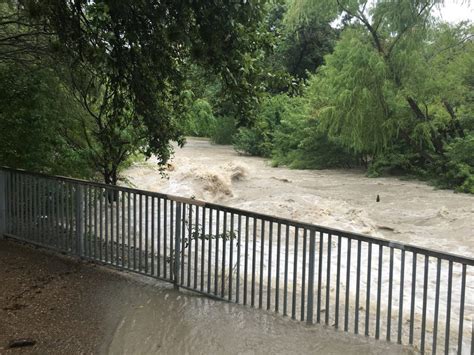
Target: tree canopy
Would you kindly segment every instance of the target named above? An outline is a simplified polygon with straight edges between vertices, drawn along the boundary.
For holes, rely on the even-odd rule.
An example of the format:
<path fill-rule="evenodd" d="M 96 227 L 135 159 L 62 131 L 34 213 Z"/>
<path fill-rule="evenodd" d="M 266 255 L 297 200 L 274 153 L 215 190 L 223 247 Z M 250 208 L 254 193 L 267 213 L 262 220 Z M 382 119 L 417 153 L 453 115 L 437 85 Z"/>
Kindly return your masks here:
<path fill-rule="evenodd" d="M 434 17 L 434 10 L 443 4 L 442 0 L 367 1 L 363 0 L 241 0 L 194 1 L 28 0 L 4 0 L 0 5 L 0 74 L 5 95 L 10 94 L 7 84 L 36 98 L 29 103 L 21 96 L 0 102 L 7 127 L 17 124 L 27 130 L 34 117 L 41 117 L 41 134 L 56 132 L 55 144 L 71 162 L 87 163 L 87 174 L 99 173 L 107 184 L 117 184 L 121 170 L 138 154 L 155 157 L 162 168 L 173 154 L 173 142 L 183 145 L 185 135 L 209 136 L 215 143 L 234 144 L 239 153 L 266 156 L 273 162 L 299 168 L 362 167 L 372 176 L 393 172 L 413 175 L 435 181 L 440 186 L 474 193 L 473 139 L 474 29 L 472 22 L 447 24 Z M 5 145 L 2 159 L 12 165 L 27 166 L 30 159 L 19 142 L 15 147 Z M 42 104 L 49 101 L 44 86 L 56 97 L 51 114 Z M 60 102 L 71 111 L 59 120 Z M 34 166 L 48 171 L 54 159 Z M 58 151 L 42 145 L 45 158 Z M 32 74 L 14 76 L 11 71 Z M 35 85 L 43 77 L 45 86 Z M 15 106 L 32 109 L 15 111 Z"/>

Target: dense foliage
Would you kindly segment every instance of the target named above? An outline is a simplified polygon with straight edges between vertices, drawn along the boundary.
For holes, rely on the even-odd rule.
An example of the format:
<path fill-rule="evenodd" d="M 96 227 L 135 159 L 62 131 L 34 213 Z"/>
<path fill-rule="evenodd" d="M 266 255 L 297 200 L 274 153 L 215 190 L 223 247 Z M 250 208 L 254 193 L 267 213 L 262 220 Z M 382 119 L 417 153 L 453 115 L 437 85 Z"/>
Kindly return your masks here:
<path fill-rule="evenodd" d="M 208 137 L 216 144 L 233 144 L 238 153 L 267 157 L 273 164 L 299 168 L 366 168 L 369 176 L 402 174 L 429 180 L 441 187 L 474 193 L 474 28 L 472 23 L 446 24 L 433 17 L 434 10 L 443 0 L 362 1 L 358 0 L 193 1 L 27 0 L 6 0 L 0 3 L 0 113 L 3 139 L 9 142 L 0 149 L 1 164 L 81 176 L 100 174 L 107 183 L 116 184 L 121 171 L 135 154 L 155 155 L 162 167 L 173 153 L 171 141 L 185 144 L 184 135 Z M 34 132 L 28 146 L 24 146 L 18 135 L 30 131 Z"/>
<path fill-rule="evenodd" d="M 240 131 L 235 140 L 237 150 L 253 154 L 271 157 L 276 164 L 285 164 L 291 167 L 306 168 L 353 166 L 367 166 L 369 175 L 376 176 L 387 173 L 406 174 L 430 180 L 439 186 L 452 188 L 466 192 L 474 192 L 472 151 L 473 91 L 472 79 L 474 70 L 473 24 L 467 23 L 449 25 L 435 20 L 431 15 L 438 1 L 402 1 L 396 4 L 382 1 L 370 3 L 349 0 L 329 1 L 293 1 L 286 14 L 285 23 L 295 29 L 314 22 L 314 16 L 319 16 L 319 21 L 341 21 L 342 27 L 333 50 L 324 57 L 324 63 L 311 73 L 302 90 L 302 96 L 289 98 L 285 104 L 288 110 L 284 115 L 283 124 L 271 125 L 258 116 L 254 126 Z M 282 103 L 276 99 L 272 105 L 277 109 Z M 302 107 L 302 98 L 307 106 L 304 112 L 298 109 Z"/>
<path fill-rule="evenodd" d="M 184 96 L 187 67 L 194 63 L 217 76 L 225 93 L 224 98 L 234 104 L 234 118 L 241 122 L 248 120 L 252 115 L 260 88 L 258 67 L 254 65 L 267 46 L 265 32 L 260 32 L 265 1 L 257 0 L 238 2 L 227 0 L 213 2 L 201 1 L 178 2 L 171 1 L 47 0 L 9 1 L 1 8 L 0 41 L 9 44 L 2 48 L 0 55 L 10 58 L 15 53 L 22 58 L 22 49 L 16 52 L 16 45 L 24 38 L 39 39 L 47 53 L 43 58 L 36 49 L 29 46 L 23 47 L 40 57 L 42 64 L 51 65 L 86 114 L 79 116 L 83 139 L 74 144 L 84 143 L 92 168 L 101 174 L 106 183 L 117 184 L 120 170 L 133 154 L 140 152 L 147 156 L 154 155 L 162 167 L 172 155 L 172 141 L 184 144 L 185 119 L 188 99 Z M 12 45 L 8 40 L 14 35 L 17 39 Z"/>
<path fill-rule="evenodd" d="M 68 139 L 77 134 L 80 130 L 78 118 L 83 114 L 80 107 L 74 103 L 63 89 L 57 77 L 49 69 L 32 69 L 27 71 L 11 63 L 10 65 L 0 65 L 0 160 L 3 165 L 22 168 L 34 171 L 43 171 L 47 173 L 91 178 L 94 174 L 88 164 L 86 151 L 78 149 L 68 143 Z"/>

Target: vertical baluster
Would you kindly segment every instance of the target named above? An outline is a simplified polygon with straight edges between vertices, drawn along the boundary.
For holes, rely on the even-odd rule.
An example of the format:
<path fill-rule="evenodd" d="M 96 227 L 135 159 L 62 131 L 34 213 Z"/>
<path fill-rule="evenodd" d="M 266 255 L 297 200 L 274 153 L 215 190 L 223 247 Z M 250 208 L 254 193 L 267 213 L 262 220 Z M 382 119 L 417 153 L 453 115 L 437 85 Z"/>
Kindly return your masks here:
<path fill-rule="evenodd" d="M 474 351 L 474 316 L 471 321 L 471 353 L 473 353 Z"/>
<path fill-rule="evenodd" d="M 240 290 L 240 280 L 241 278 L 240 273 L 241 245 L 241 226 L 242 228 L 241 217 L 242 217 L 239 213 L 238 218 L 238 230 L 237 239 L 238 237 L 237 246 L 238 244 L 237 253 L 237 264 L 236 285 L 236 303 L 239 303 L 240 299 L 239 300 Z"/>
<path fill-rule="evenodd" d="M 60 234 L 58 212 L 58 190 L 59 184 L 57 180 L 51 179 L 51 210 L 53 226 L 53 241 L 52 246 L 59 251 L 60 247 Z M 84 212 L 83 229 L 84 233 L 83 238 L 84 236 L 84 255 L 82 256 L 87 256 L 87 239 L 86 241 L 87 231 L 87 187 L 83 186 Z M 25 208 L 26 206 L 27 200 L 25 200 Z"/>
<path fill-rule="evenodd" d="M 305 301 L 306 283 L 305 285 L 306 279 L 306 253 L 307 233 L 307 229 L 305 228 L 303 232 L 303 249 L 302 254 L 303 252 L 302 259 L 302 278 L 301 299 L 301 313 L 300 320 L 304 322 L 305 312 Z"/>
<path fill-rule="evenodd" d="M 386 337 L 387 341 L 391 341 L 391 326 L 392 306 L 392 302 L 393 270 L 394 249 L 391 246 L 390 250 L 390 254 L 389 279 L 388 300 L 387 313 L 387 332 Z"/>
<path fill-rule="evenodd" d="M 331 259 L 332 239 L 332 235 L 328 233 L 327 250 L 327 262 L 326 289 L 326 295 L 325 316 L 325 324 L 328 325 L 329 323 L 330 299 L 330 292 L 331 286 L 330 288 L 331 282 L 330 283 L 331 269 Z"/>
<path fill-rule="evenodd" d="M 437 336 L 438 326 L 439 304 L 440 289 L 441 277 L 441 259 L 437 258 L 437 272 L 436 281 L 435 302 L 434 318 L 433 323 L 433 334 L 432 353 L 436 355 L 437 347 Z"/>
<path fill-rule="evenodd" d="M 10 172 L 10 189 L 11 193 L 10 194 L 11 198 L 10 207 L 10 212 L 11 210 L 9 221 L 10 219 L 10 224 L 11 228 L 10 230 L 13 235 L 17 235 L 16 230 L 17 226 L 16 215 L 16 200 L 17 196 L 16 191 L 16 175 L 14 172 Z"/>
<path fill-rule="evenodd" d="M 174 276 L 175 276 L 174 272 L 175 270 L 174 263 L 177 261 L 174 259 L 175 251 L 173 245 L 175 236 L 174 231 L 174 224 L 175 226 L 174 217 L 174 201 L 170 199 L 170 227 L 169 225 L 170 231 L 170 241 L 169 239 L 170 251 L 169 258 L 170 266 L 169 271 L 171 280 L 176 281 Z M 175 218 L 178 219 L 178 216 Z"/>
<path fill-rule="evenodd" d="M 201 273 L 200 282 L 201 280 L 200 286 L 200 290 L 203 291 L 204 289 L 204 268 L 205 262 L 204 264 L 205 252 L 205 241 L 207 237 L 206 236 L 206 211 L 205 207 L 202 207 L 202 224 L 201 245 Z"/>
<path fill-rule="evenodd" d="M 121 254 L 122 262 L 121 264 L 122 268 L 125 268 L 125 250 L 126 246 L 125 244 L 126 232 L 126 228 L 125 199 L 125 191 L 122 191 L 121 196 L 121 238 L 122 244 L 121 242 L 122 247 Z"/>
<path fill-rule="evenodd" d="M 32 234 L 33 238 L 36 242 L 38 241 L 37 218 L 37 178 L 32 177 L 31 182 L 31 205 L 32 203 L 31 220 Z M 62 251 L 66 251 L 66 233 L 65 235 L 66 230 L 65 225 L 66 227 L 66 220 L 64 198 L 65 192 L 64 194 L 65 185 L 63 185 L 62 204 L 63 241 Z"/>
<path fill-rule="evenodd" d="M 289 238 L 289 226 L 287 223 L 286 228 L 285 249 L 285 259 L 284 280 L 284 289 L 283 310 L 283 315 L 286 316 L 287 314 L 287 309 L 288 289 L 288 258 Z"/>
<path fill-rule="evenodd" d="M 38 224 L 38 188 L 37 190 L 38 184 L 37 179 L 33 179 L 32 184 L 32 192 L 33 212 L 33 216 L 32 222 L 34 239 L 37 243 L 39 241 Z M 10 195 L 11 191 L 8 188 L 10 174 L 6 174 L 7 179 L 6 184 L 7 187 L 6 192 L 7 206 L 9 206 L 9 202 L 11 198 Z M 66 237 L 65 235 L 64 244 L 64 248 L 67 252 L 66 243 Z M 6 221 L 10 221 L 9 217 Z M 7 207 L 9 212 L 9 207 Z M 65 210 L 64 215 L 65 217 Z"/>
<path fill-rule="evenodd" d="M 226 268 L 225 270 L 226 262 L 226 253 L 227 235 L 228 237 L 227 230 L 227 212 L 224 211 L 223 227 L 222 240 L 223 249 L 222 252 L 222 265 L 221 270 L 222 268 L 221 283 L 221 297 L 224 298 L 225 292 L 225 274 Z"/>
<path fill-rule="evenodd" d="M 265 222 L 262 218 L 261 222 L 260 243 L 260 258 L 259 285 L 259 308 L 261 309 L 263 305 L 263 286 L 264 264 L 264 257 L 265 235 Z"/>
<path fill-rule="evenodd" d="M 161 277 L 161 244 L 162 236 L 165 232 L 162 233 L 161 212 L 162 211 L 161 202 L 161 198 L 157 197 L 157 213 L 156 217 L 157 231 L 157 237 L 156 246 L 157 256 L 156 263 L 157 269 L 156 273 L 157 277 Z"/>
<path fill-rule="evenodd" d="M 138 229 L 139 237 L 138 258 L 138 271 L 141 271 L 143 268 L 142 256 L 143 252 L 143 239 L 142 241 L 143 235 L 143 199 L 142 194 L 139 194 L 139 212 Z M 178 216 L 176 216 L 176 219 L 178 219 Z"/>
<path fill-rule="evenodd" d="M 379 340 L 380 334 L 380 320 L 381 304 L 381 300 L 382 278 L 382 270 L 383 262 L 382 264 L 383 256 L 383 246 L 379 244 L 379 248 L 378 279 L 377 290 L 376 321 L 375 338 Z"/>
<path fill-rule="evenodd" d="M 49 224 L 49 239 L 48 246 L 55 248 L 57 247 L 57 237 L 55 225 L 55 186 L 52 180 L 48 180 L 49 190 L 49 196 L 48 200 L 49 204 L 48 208 Z M 23 234 L 25 231 L 25 220 L 24 222 L 25 211 L 24 180 L 24 176 L 22 175 L 22 210 L 22 222 Z M 84 256 L 85 244 L 82 244 L 82 248 L 83 254 L 80 256 Z M 86 221 L 86 216 L 83 212 L 83 223 L 87 222 Z M 84 189 L 82 191 L 82 197 L 85 198 Z M 82 230 L 85 232 L 85 229 Z M 85 205 L 82 206 L 85 207 Z M 84 223 L 83 226 L 84 229 Z"/>
<path fill-rule="evenodd" d="M 131 207 L 131 193 L 129 190 L 127 193 L 127 245 L 127 268 L 131 270 L 131 238 L 132 234 L 131 221 L 131 214 L 132 216 Z"/>
<path fill-rule="evenodd" d="M 137 198 L 136 193 L 133 193 L 133 250 L 133 269 L 136 270 L 137 268 L 136 262 L 137 242 Z M 171 271 L 170 269 L 170 273 L 171 275 Z"/>
<path fill-rule="evenodd" d="M 197 250 L 197 245 L 195 240 L 193 236 L 193 205 L 188 205 L 189 211 L 189 223 L 188 240 L 189 246 L 188 251 L 189 249 L 188 258 L 188 277 L 187 284 L 189 288 L 191 284 L 191 269 L 193 246 L 194 244 L 194 249 Z M 196 230 L 198 227 L 196 223 L 196 225 Z M 196 213 L 197 215 L 197 210 Z"/>
<path fill-rule="evenodd" d="M 107 188 L 105 188 L 104 191 L 104 215 L 105 219 L 104 223 L 105 233 L 105 249 L 104 247 L 105 255 L 105 262 L 108 262 L 109 242 L 109 192 Z"/>
<path fill-rule="evenodd" d="M 59 238 L 58 227 L 57 202 L 57 196 L 58 188 L 56 180 L 51 180 L 51 213 L 52 217 L 51 220 L 53 225 L 51 238 L 53 238 L 51 245 L 56 249 L 59 249 Z M 24 185 L 24 202 L 25 228 L 27 225 L 27 208 L 28 198 L 26 192 L 27 176 L 25 174 L 24 180 L 25 184 Z M 85 188 L 84 191 L 84 203 L 86 203 L 85 198 Z M 87 204 L 84 205 L 84 211 L 87 208 Z M 87 231 L 84 227 L 84 234 Z M 86 221 L 86 218 L 83 219 Z"/>
<path fill-rule="evenodd" d="M 415 302 L 416 280 L 416 274 L 417 254 L 413 252 L 412 269 L 412 276 L 411 295 L 411 299 L 410 318 L 409 339 L 409 344 L 413 346 L 414 321 L 415 322 L 414 316 L 415 314 Z"/>
<path fill-rule="evenodd" d="M 97 235 L 98 231 L 97 224 L 97 189 L 94 185 L 94 187 L 92 187 L 92 199 L 93 203 L 92 207 L 93 219 L 93 246 L 92 244 L 93 252 L 93 258 L 97 260 Z"/>
<path fill-rule="evenodd" d="M 218 296 L 218 292 L 219 270 L 219 250 L 220 228 L 220 211 L 216 209 L 216 225 L 215 242 L 216 240 L 215 247 L 215 262 L 214 269 L 215 267 L 214 278 L 214 294 Z"/>
<path fill-rule="evenodd" d="M 69 252 L 74 253 L 75 251 L 76 243 L 74 243 L 75 233 L 75 188 L 73 184 L 69 184 L 68 190 L 69 198 L 68 204 L 69 214 L 69 237 L 68 235 L 69 243 Z M 41 188 L 41 205 L 44 201 L 44 192 Z M 44 214 L 42 211 L 42 217 Z"/>
<path fill-rule="evenodd" d="M 463 336 L 464 326 L 463 328 L 464 314 L 465 301 L 466 279 L 466 264 L 462 264 L 462 273 L 461 288 L 460 309 L 459 318 L 458 339 L 458 348 L 457 350 L 458 354 L 462 354 Z M 471 353 L 474 353 L 474 349 L 471 348 Z"/>
<path fill-rule="evenodd" d="M 34 190 L 34 196 L 35 214 L 34 218 L 35 232 L 35 241 L 40 242 L 41 235 L 41 231 L 40 226 L 42 218 L 41 207 L 41 179 L 35 179 Z M 66 223 L 70 222 L 69 221 L 68 207 L 69 205 L 68 187 L 66 184 L 65 189 L 66 187 L 65 195 L 66 193 L 65 206 L 65 213 Z M 68 252 L 69 225 L 66 229 L 65 244 L 65 251 Z M 11 201 L 11 195 L 10 198 Z"/>
<path fill-rule="evenodd" d="M 315 231 L 310 229 L 309 257 L 308 274 L 308 295 L 307 300 L 308 298 L 307 315 L 307 324 L 313 324 L 313 308 L 314 300 L 313 302 L 314 294 L 314 269 L 315 259 L 314 261 L 315 255 Z"/>
<path fill-rule="evenodd" d="M 181 280 L 181 285 L 185 285 L 185 281 L 184 277 L 185 273 L 185 264 L 184 266 L 185 258 L 185 250 L 187 245 L 187 241 L 189 244 L 189 236 L 187 240 L 186 237 L 186 230 L 187 232 L 186 223 L 186 206 L 191 207 L 191 206 L 184 203 L 183 203 L 180 217 L 181 225 L 181 245 L 180 243 L 181 251 L 181 259 L 180 257 L 181 263 L 181 275 L 180 282 Z M 190 259 L 189 255 L 188 253 L 188 258 L 186 258 L 188 262 L 188 266 Z"/>
<path fill-rule="evenodd" d="M 110 207 L 110 260 L 111 264 L 115 264 L 114 252 L 115 240 L 114 216 L 114 206 L 115 190 L 109 189 L 107 195 L 108 199 L 108 204 Z"/>
<path fill-rule="evenodd" d="M 277 258 L 276 271 L 275 292 L 275 312 L 279 313 L 279 303 L 280 281 L 280 270 L 281 248 L 281 224 L 282 223 L 278 222 L 277 229 L 277 245 L 276 260 Z"/>
<path fill-rule="evenodd" d="M 256 243 L 257 237 L 256 235 L 257 221 L 255 217 L 253 219 L 253 228 L 252 241 L 253 239 L 252 248 L 252 270 L 251 291 L 251 306 L 254 307 L 255 305 L 255 293 L 256 271 Z"/>
<path fill-rule="evenodd" d="M 267 285 L 267 310 L 270 310 L 271 306 L 271 293 L 272 281 L 271 283 L 272 277 L 272 254 L 273 232 L 273 222 L 269 220 L 269 247 L 268 264 Z"/>
<path fill-rule="evenodd" d="M 27 229 L 26 212 L 26 199 L 27 201 L 26 194 L 26 175 L 22 174 L 20 174 L 20 205 L 21 227 L 21 237 L 25 239 L 28 239 Z"/>
<path fill-rule="evenodd" d="M 35 240 L 33 238 L 31 226 L 31 182 L 32 178 L 31 177 L 27 175 L 25 179 L 25 187 L 26 205 L 25 210 L 26 208 L 26 220 L 27 226 L 26 231 L 27 229 L 27 235 L 28 239 L 33 240 Z"/>
<path fill-rule="evenodd" d="M 30 175 L 25 175 L 25 210 L 26 232 L 26 237 L 31 241 L 35 241 L 34 237 L 32 225 L 31 220 L 32 222 L 32 202 L 31 198 L 32 194 L 31 190 L 33 181 L 33 177 L 29 176 Z M 4 198 L 6 198 L 5 193 L 3 197 Z"/>
<path fill-rule="evenodd" d="M 21 174 L 17 174 L 17 194 L 18 198 L 17 211 L 17 216 L 18 216 L 17 220 L 18 230 L 17 235 L 21 237 L 23 237 L 23 216 L 22 209 L 23 211 L 22 204 L 23 206 L 22 185 L 22 176 Z"/>
<path fill-rule="evenodd" d="M 120 219 L 120 192 L 118 189 L 114 190 L 114 195 L 113 203 L 115 204 L 116 224 L 116 260 L 115 264 L 117 267 L 123 264 L 123 259 L 121 257 L 120 247 L 122 246 L 123 248 L 123 240 L 121 239 L 120 232 L 120 224 L 121 226 Z M 120 259 L 122 259 L 122 262 L 120 262 Z"/>
<path fill-rule="evenodd" d="M 228 294 L 228 298 L 229 302 L 232 298 L 233 278 L 233 258 L 234 248 L 233 250 L 235 236 L 234 231 L 234 213 L 231 213 L 230 229 L 229 234 L 230 247 L 229 258 L 229 275 Z"/>
<path fill-rule="evenodd" d="M 78 184 L 76 185 L 75 204 L 76 230 L 76 242 L 77 250 L 76 248 L 77 255 L 84 257 L 84 231 L 85 233 L 84 224 L 84 190 L 82 185 Z M 48 217 L 50 214 L 48 211 Z"/>
<path fill-rule="evenodd" d="M 367 277 L 366 298 L 366 305 L 365 326 L 365 335 L 369 337 L 370 311 L 370 305 L 371 287 L 372 278 L 371 280 L 371 275 L 372 253 L 372 244 L 370 241 L 368 244 L 367 272 Z"/>
<path fill-rule="evenodd" d="M 14 177 L 14 193 L 15 199 L 14 197 L 15 204 L 14 202 L 15 219 L 14 226 L 15 224 L 14 233 L 16 236 L 20 236 L 20 222 L 19 213 L 20 209 L 19 206 L 20 202 L 19 189 L 19 174 L 15 172 Z M 43 190 L 44 192 L 45 190 L 45 185 L 44 180 L 42 184 Z M 43 204 L 45 204 L 44 198 L 43 200 Z M 43 205 L 43 207 L 43 212 L 45 209 Z M 43 221 L 43 228 L 45 223 Z M 44 230 L 43 232 L 43 237 L 44 235 Z"/>
<path fill-rule="evenodd" d="M 196 205 L 195 210 L 195 228 L 193 232 L 192 238 L 194 239 L 195 250 L 193 251 L 195 252 L 194 259 L 194 289 L 197 289 L 198 271 L 198 265 L 199 247 L 199 243 L 200 237 L 199 232 L 199 207 L 200 206 Z"/>
<path fill-rule="evenodd" d="M 184 229 L 182 230 L 183 217 L 183 213 L 185 213 L 185 205 L 180 202 L 176 202 L 175 227 L 175 233 L 174 239 L 175 237 L 174 248 L 174 258 L 173 269 L 175 288 L 177 289 L 179 285 L 183 284 L 182 277 L 180 280 L 180 260 L 181 244 L 183 244 L 181 238 L 181 233 Z"/>
<path fill-rule="evenodd" d="M 212 222 L 213 218 L 213 212 L 211 208 L 209 208 L 209 224 L 208 253 L 208 272 L 207 289 L 207 293 L 211 293 L 211 274 L 212 268 L 211 270 L 212 264 L 212 250 L 213 226 Z"/>
<path fill-rule="evenodd" d="M 345 302 L 345 306 L 344 327 L 344 331 L 348 331 L 349 321 L 349 305 L 350 283 L 350 276 L 351 254 L 351 245 L 352 240 L 348 238 L 347 241 L 347 253 L 346 274 L 346 287 Z"/>
<path fill-rule="evenodd" d="M 445 332 L 445 355 L 449 354 L 450 333 L 451 309 L 452 284 L 453 262 L 449 260 L 448 278 L 447 299 L 446 321 Z"/>
<path fill-rule="evenodd" d="M 65 192 L 64 204 L 65 224 L 66 224 L 64 232 L 65 235 L 64 246 L 66 253 L 72 253 L 75 246 L 74 240 L 76 223 L 75 225 L 75 213 L 74 194 L 73 187 L 68 183 L 64 185 Z M 44 214 L 43 205 L 44 199 L 43 180 L 40 177 L 36 182 L 35 203 L 37 207 L 36 215 L 37 235 L 38 242 L 42 238 Z"/>
<path fill-rule="evenodd" d="M 14 220 L 15 193 L 14 190 L 15 187 L 14 182 L 14 178 L 15 176 L 13 172 L 9 172 L 8 177 L 8 183 L 9 189 L 8 187 L 9 197 L 9 208 L 8 210 L 9 216 L 8 220 L 9 224 L 9 233 L 14 234 L 16 224 Z M 37 210 L 39 215 L 37 224 L 38 236 L 38 242 L 41 233 L 40 229 L 41 213 L 40 194 L 41 190 L 40 179 L 37 182 Z"/>
<path fill-rule="evenodd" d="M 155 276 L 155 246 L 156 242 L 155 237 L 155 219 L 156 221 L 155 214 L 155 197 L 151 195 L 151 241 L 150 239 L 151 245 L 151 276 Z"/>
<path fill-rule="evenodd" d="M 165 199 L 163 199 L 163 207 L 164 211 L 163 218 L 163 275 L 165 279 L 167 276 L 167 251 L 168 225 L 168 201 L 165 197 Z"/>
<path fill-rule="evenodd" d="M 397 342 L 398 344 L 402 344 L 402 335 L 403 313 L 403 308 L 404 286 L 404 279 L 405 271 L 404 273 L 405 265 L 405 250 L 401 250 L 401 258 L 400 265 L 401 263 L 400 272 L 400 280 L 399 301 L 399 305 L 398 326 L 398 335 Z"/>
<path fill-rule="evenodd" d="M 359 309 L 360 291 L 360 287 L 361 265 L 361 249 L 362 245 L 361 244 L 361 240 L 358 240 L 357 247 L 357 264 L 356 271 L 357 269 L 356 280 L 356 292 L 355 307 L 354 328 L 354 332 L 355 334 L 359 334 Z"/>
<path fill-rule="evenodd" d="M 93 186 L 89 186 L 89 203 L 90 215 L 89 219 L 90 223 L 89 233 L 90 249 L 90 257 L 94 259 L 95 259 L 95 253 L 94 255 L 95 247 L 95 216 L 94 212 L 95 194 L 95 187 Z"/>
<path fill-rule="evenodd" d="M 322 281 L 323 251 L 323 233 L 319 232 L 319 246 L 318 267 L 318 278 L 317 299 L 317 323 L 320 323 L 321 319 L 321 309 L 322 287 Z"/>
<path fill-rule="evenodd" d="M 149 196 L 145 195 L 144 194 L 145 204 L 145 255 L 144 253 L 145 257 L 144 264 L 145 262 L 144 268 L 145 266 L 145 273 L 148 274 L 148 269 L 149 249 Z"/>
<path fill-rule="evenodd" d="M 421 343 L 420 350 L 422 354 L 424 354 L 425 348 L 426 326 L 427 301 L 428 283 L 429 260 L 429 258 L 426 254 L 425 257 L 424 272 L 423 295 L 422 315 L 421 334 Z"/>
<path fill-rule="evenodd" d="M 336 282 L 336 298 L 335 303 L 336 301 L 335 308 L 335 328 L 338 329 L 339 325 L 339 310 L 340 282 L 341 260 L 341 247 L 342 239 L 340 235 L 338 237 L 337 257 L 337 261 Z"/>
<path fill-rule="evenodd" d="M 299 232 L 298 234 L 299 228 L 295 226 L 294 241 L 294 246 L 293 267 L 293 279 L 292 300 L 292 319 L 296 319 L 296 300 L 297 296 L 296 294 L 297 290 L 296 288 L 298 277 L 297 279 L 298 253 L 298 246 Z"/>

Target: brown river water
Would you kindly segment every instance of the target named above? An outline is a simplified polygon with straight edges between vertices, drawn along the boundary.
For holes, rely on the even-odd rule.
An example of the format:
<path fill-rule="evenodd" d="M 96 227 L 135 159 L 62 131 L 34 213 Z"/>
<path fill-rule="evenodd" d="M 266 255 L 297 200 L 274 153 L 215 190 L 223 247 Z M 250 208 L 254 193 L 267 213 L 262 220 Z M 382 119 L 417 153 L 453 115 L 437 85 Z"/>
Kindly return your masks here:
<path fill-rule="evenodd" d="M 355 232 L 468 256 L 474 256 L 474 195 L 455 193 L 449 190 L 437 190 L 422 182 L 402 180 L 394 177 L 368 178 L 362 172 L 349 170 L 298 170 L 271 167 L 266 159 L 238 155 L 230 146 L 211 145 L 207 140 L 189 138 L 184 148 L 177 148 L 166 179 L 161 177 L 153 160 L 130 167 L 124 174 L 130 183 L 137 188 L 199 199 L 253 211 Z M 378 194 L 381 202 L 375 202 Z"/>
<path fill-rule="evenodd" d="M 150 287 L 131 287 L 121 290 L 121 318 L 108 344 L 103 347 L 102 352 L 112 354 L 267 354 L 412 354 L 410 349 L 393 344 L 348 334 L 319 326 L 307 326 L 302 323 L 268 313 L 233 304 L 214 300 L 201 296 L 175 290 L 161 282 Z"/>
<path fill-rule="evenodd" d="M 216 146 L 202 139 L 189 139 L 184 148 L 177 148 L 175 156 L 170 163 L 166 179 L 161 176 L 153 159 L 134 165 L 124 173 L 128 184 L 141 189 L 194 198 L 243 209 L 373 236 L 467 256 L 474 257 L 474 196 L 445 190 L 437 190 L 422 182 L 402 180 L 395 177 L 367 178 L 362 171 L 334 170 L 295 170 L 271 167 L 266 159 L 238 155 L 230 146 Z M 193 352 L 191 346 L 202 340 L 203 349 L 219 341 L 207 341 L 223 335 L 238 353 L 255 353 L 238 340 L 232 340 L 231 334 L 226 334 L 219 325 L 225 317 L 235 318 L 229 308 L 211 307 L 206 304 L 193 307 L 190 332 L 204 332 L 189 338 L 172 350 L 178 353 Z M 468 271 L 466 288 L 467 298 L 464 323 L 470 324 L 474 316 L 474 275 Z M 235 324 L 256 337 L 255 342 L 275 325 L 279 320 L 272 319 L 263 326 L 256 326 L 251 319 Z M 344 353 L 341 347 L 324 348 L 327 344 L 317 348 L 315 344 L 301 340 L 297 344 L 307 344 L 295 349 L 295 353 Z M 452 299 L 459 299 L 460 272 L 455 268 Z M 291 332 L 293 340 L 305 336 L 305 328 L 295 331 L 293 321 L 284 332 Z M 133 312 L 130 316 L 132 321 L 123 324 L 141 324 L 148 316 Z M 396 290 L 400 282 L 396 275 L 400 275 L 399 254 L 395 254 L 394 283 Z M 181 324 L 166 327 L 167 336 L 180 336 Z M 134 331 L 119 328 L 119 335 L 114 338 L 118 342 Z M 278 342 L 272 341 L 275 353 L 289 353 L 291 348 L 278 348 Z M 428 294 L 428 313 L 433 314 L 434 294 Z M 362 265 L 367 264 L 367 251 L 362 248 Z M 384 280 L 382 299 L 387 297 L 388 283 Z M 464 349 L 469 348 L 469 330 L 464 337 Z M 423 296 L 423 288 L 416 289 L 416 299 L 421 300 Z M 435 262 L 431 259 L 429 274 L 435 275 Z M 199 324 L 209 322 L 217 326 L 200 328 Z M 352 270 L 350 278 L 353 286 L 357 274 Z M 388 255 L 384 255 L 384 268 L 388 270 Z M 418 301 L 416 316 L 421 313 L 422 304 Z M 447 311 L 442 307 L 439 311 L 441 320 Z M 396 291 L 393 297 L 393 303 L 398 305 L 398 296 Z M 404 303 L 409 304 L 409 296 L 407 291 L 404 296 Z M 430 289 L 435 289 L 434 279 L 430 278 Z M 444 278 L 447 272 L 443 263 L 441 274 Z M 443 290 L 440 300 L 445 303 L 446 294 Z M 364 274 L 361 283 L 362 288 L 366 287 Z M 408 271 L 411 267 L 409 259 L 405 265 Z M 140 329 L 137 333 L 146 334 L 147 329 Z M 371 292 L 375 300 L 376 292 L 374 287 Z M 416 333 L 421 322 L 417 318 Z M 354 341 L 354 353 L 359 352 Z M 341 293 L 346 287 L 341 282 Z M 141 322 L 135 322 L 133 317 L 138 317 Z M 381 202 L 375 202 L 378 194 Z M 429 329 L 432 320 L 428 317 Z M 347 251 L 343 246 L 343 257 Z M 221 353 L 216 347 L 213 352 Z M 147 346 L 144 340 L 140 346 Z M 382 352 L 378 348 L 374 353 Z M 454 317 L 453 322 L 460 321 Z"/>

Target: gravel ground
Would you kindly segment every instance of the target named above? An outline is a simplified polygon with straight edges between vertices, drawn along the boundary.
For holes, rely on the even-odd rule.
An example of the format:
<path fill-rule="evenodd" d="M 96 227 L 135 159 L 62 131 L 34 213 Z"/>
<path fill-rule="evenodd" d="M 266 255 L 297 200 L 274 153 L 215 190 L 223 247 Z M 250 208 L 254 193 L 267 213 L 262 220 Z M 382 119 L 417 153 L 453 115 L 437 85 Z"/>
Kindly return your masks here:
<path fill-rule="evenodd" d="M 99 352 L 110 332 L 115 326 L 109 311 L 106 320 L 102 316 L 111 306 L 108 300 L 117 296 L 127 280 L 112 272 L 107 272 L 92 264 L 87 264 L 22 245 L 10 241 L 0 240 L 0 353 L 5 354 L 22 352 L 26 353 L 51 354 L 95 353 Z M 36 341 L 36 345 L 13 349 L 8 348 L 11 341 L 24 338 Z"/>

